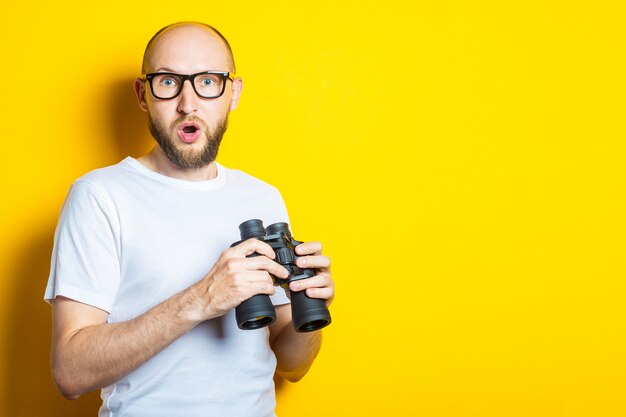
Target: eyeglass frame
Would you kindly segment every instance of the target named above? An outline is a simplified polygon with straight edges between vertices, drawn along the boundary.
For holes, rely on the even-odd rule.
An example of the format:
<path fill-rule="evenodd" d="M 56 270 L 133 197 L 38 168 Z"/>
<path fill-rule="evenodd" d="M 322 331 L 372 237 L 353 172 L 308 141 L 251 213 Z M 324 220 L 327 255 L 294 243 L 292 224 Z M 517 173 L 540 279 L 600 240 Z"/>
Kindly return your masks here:
<path fill-rule="evenodd" d="M 193 74 L 183 74 L 167 72 L 161 72 L 142 74 L 144 81 L 147 81 L 150 87 L 151 94 L 156 98 L 160 100 L 168 100 L 173 99 L 179 96 L 183 89 L 185 81 L 189 80 L 192 87 L 197 96 L 204 99 L 213 99 L 221 97 L 224 94 L 227 82 L 229 79 L 234 82 L 235 78 L 235 73 L 224 71 L 204 71 Z M 196 91 L 195 78 L 200 75 L 207 75 L 205 74 L 221 75 L 223 79 L 222 89 L 219 95 L 210 97 L 203 96 Z M 178 90 L 174 96 L 166 98 L 159 97 L 155 94 L 152 82 L 153 78 L 160 75 L 169 75 L 179 77 L 182 81 Z"/>

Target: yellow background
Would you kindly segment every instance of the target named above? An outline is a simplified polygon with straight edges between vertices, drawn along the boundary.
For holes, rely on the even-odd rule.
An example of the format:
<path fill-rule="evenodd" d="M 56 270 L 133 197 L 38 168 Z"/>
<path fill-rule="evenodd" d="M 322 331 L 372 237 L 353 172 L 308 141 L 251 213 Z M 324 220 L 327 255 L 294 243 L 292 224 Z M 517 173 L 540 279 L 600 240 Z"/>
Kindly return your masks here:
<path fill-rule="evenodd" d="M 0 268 L 0 415 L 10 417 L 95 416 L 97 393 L 71 403 L 61 398 L 51 382 L 48 361 L 50 309 L 42 300 L 56 218 L 71 181 L 93 168 L 115 163 L 128 154 L 137 156 L 151 146 L 144 119 L 134 100 L 130 82 L 138 75 L 144 45 L 158 28 L 178 20 L 199 20 L 215 25 L 231 42 L 245 87 L 240 108 L 234 112 L 218 159 L 226 166 L 241 168 L 279 187 L 288 205 L 296 238 L 322 241 L 333 261 L 337 293 L 323 351 L 309 374 L 299 384 L 279 383 L 277 411 L 280 417 L 331 416 L 626 416 L 624 265 L 626 160 L 624 105 L 626 85 L 625 12 L 622 1 L 332 1 L 299 2 L 113 1 L 84 5 L 80 2 L 6 2 L 1 13 L 2 198 Z"/>

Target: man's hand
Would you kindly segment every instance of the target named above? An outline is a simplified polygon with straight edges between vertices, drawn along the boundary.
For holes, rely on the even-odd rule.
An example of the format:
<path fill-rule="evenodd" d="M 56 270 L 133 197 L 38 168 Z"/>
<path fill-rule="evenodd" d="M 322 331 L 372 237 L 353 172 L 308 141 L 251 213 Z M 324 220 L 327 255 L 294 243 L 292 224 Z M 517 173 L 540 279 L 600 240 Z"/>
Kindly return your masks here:
<path fill-rule="evenodd" d="M 296 253 L 299 257 L 297 261 L 297 266 L 301 268 L 313 268 L 317 270 L 317 275 L 310 278 L 292 282 L 289 286 L 290 290 L 295 291 L 299 291 L 306 290 L 306 294 L 310 297 L 315 298 L 325 299 L 328 307 L 334 299 L 334 281 L 332 280 L 330 268 L 330 261 L 329 257 L 322 255 L 322 244 L 319 242 L 307 242 L 299 245 L 295 248 Z"/>
<path fill-rule="evenodd" d="M 288 277 L 288 271 L 279 264 L 273 261 L 275 257 L 273 249 L 267 244 L 256 239 L 248 239 L 238 245 L 224 251 L 211 270 L 197 285 L 198 299 L 202 304 L 202 315 L 198 320 L 206 320 L 221 316 L 244 301 L 257 294 L 264 294 L 273 295 L 275 291 L 271 274 L 283 279 Z M 247 257 L 255 252 L 261 256 Z"/>

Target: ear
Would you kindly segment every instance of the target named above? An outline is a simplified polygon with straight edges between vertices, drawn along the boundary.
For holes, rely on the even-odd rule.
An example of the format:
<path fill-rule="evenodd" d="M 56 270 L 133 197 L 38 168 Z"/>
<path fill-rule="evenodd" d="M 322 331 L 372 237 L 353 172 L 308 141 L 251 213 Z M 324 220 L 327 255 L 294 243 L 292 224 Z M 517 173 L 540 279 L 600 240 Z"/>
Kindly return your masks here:
<path fill-rule="evenodd" d="M 233 93 L 230 106 L 230 111 L 232 111 L 236 109 L 238 104 L 243 87 L 243 79 L 238 77 L 233 80 Z"/>
<path fill-rule="evenodd" d="M 145 80 L 141 79 L 142 78 L 137 78 L 134 83 L 134 89 L 138 102 L 141 109 L 146 112 L 148 111 L 148 107 L 146 99 L 146 90 L 145 86 L 146 84 Z"/>

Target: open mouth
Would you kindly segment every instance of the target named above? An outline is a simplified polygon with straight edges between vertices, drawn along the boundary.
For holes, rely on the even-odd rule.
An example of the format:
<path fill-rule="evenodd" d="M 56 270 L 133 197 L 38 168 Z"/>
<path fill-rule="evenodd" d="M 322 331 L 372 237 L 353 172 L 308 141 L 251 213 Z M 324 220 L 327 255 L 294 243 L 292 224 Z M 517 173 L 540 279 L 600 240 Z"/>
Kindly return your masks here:
<path fill-rule="evenodd" d="M 198 124 L 191 122 L 186 122 L 179 124 L 178 129 L 179 135 L 183 142 L 188 143 L 192 143 L 196 141 L 199 137 L 201 132 L 201 128 Z"/>

